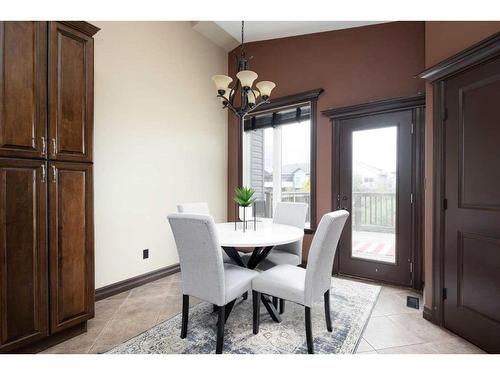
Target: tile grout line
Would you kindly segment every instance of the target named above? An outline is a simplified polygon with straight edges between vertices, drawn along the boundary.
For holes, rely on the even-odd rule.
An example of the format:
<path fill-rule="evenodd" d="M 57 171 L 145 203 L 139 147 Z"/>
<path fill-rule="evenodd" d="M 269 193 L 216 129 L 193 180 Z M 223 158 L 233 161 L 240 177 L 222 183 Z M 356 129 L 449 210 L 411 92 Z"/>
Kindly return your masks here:
<path fill-rule="evenodd" d="M 93 343 L 87 352 L 88 355 L 94 347 L 97 341 L 107 327 L 111 322 L 117 313 L 123 305 L 129 298 L 132 290 L 130 290 L 127 295 L 125 299 L 122 302 L 116 309 L 112 315 L 108 320 L 102 329 L 96 337 Z"/>
<path fill-rule="evenodd" d="M 385 354 L 378 351 L 384 351 L 382 350 L 390 349 L 401 348 L 414 346 L 419 345 L 426 344 L 427 342 L 423 343 L 421 343 L 411 344 L 395 346 L 387 347 L 379 349 L 374 349 L 377 353 L 378 354 Z"/>

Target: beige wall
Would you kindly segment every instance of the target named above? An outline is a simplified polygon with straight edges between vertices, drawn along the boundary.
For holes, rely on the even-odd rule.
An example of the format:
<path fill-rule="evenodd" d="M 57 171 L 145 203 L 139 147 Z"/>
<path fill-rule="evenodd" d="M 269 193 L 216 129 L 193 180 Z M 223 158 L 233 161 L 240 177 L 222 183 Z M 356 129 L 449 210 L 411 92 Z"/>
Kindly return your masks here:
<path fill-rule="evenodd" d="M 220 108 L 210 77 L 214 74 L 227 72 L 227 53 L 192 29 L 190 22 L 92 22 L 102 29 L 95 38 L 95 238 L 96 288 L 177 263 L 178 259 L 170 229 L 166 220 L 167 213 L 175 211 L 177 202 L 206 200 L 216 220 L 226 220 L 227 164 L 227 113 Z M 141 251 L 147 247 L 150 251 L 150 259 L 143 260 Z"/>
<path fill-rule="evenodd" d="M 425 64 L 428 68 L 499 31 L 500 31 L 500 22 L 444 21 L 427 21 L 425 25 Z M 426 118 L 425 165 L 426 184 L 425 197 L 424 255 L 425 261 L 424 267 L 426 287 L 424 291 L 424 300 L 427 307 L 432 309 L 432 291 L 430 287 L 432 283 L 432 272 L 433 206 L 433 95 L 431 83 L 426 83 Z"/>

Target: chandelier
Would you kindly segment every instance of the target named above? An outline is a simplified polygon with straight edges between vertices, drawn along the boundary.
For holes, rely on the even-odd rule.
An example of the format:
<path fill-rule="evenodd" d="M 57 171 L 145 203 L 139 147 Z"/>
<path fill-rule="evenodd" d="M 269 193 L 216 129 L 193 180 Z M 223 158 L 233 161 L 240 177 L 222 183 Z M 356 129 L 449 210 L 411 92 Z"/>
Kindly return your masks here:
<path fill-rule="evenodd" d="M 233 78 L 225 75 L 214 75 L 212 78 L 215 84 L 217 91 L 217 97 L 221 99 L 224 108 L 228 108 L 237 115 L 240 121 L 240 126 L 242 126 L 244 116 L 264 104 L 270 102 L 270 96 L 271 92 L 276 86 L 275 82 L 267 81 L 260 81 L 255 84 L 256 89 L 252 88 L 254 82 L 259 75 L 249 69 L 249 60 L 246 56 L 244 48 L 244 21 L 242 21 L 241 34 L 241 48 L 240 55 L 238 59 L 238 70 L 235 83 L 230 87 L 231 83 L 233 82 Z M 239 106 L 235 105 L 235 97 L 240 96 Z M 261 99 L 257 100 L 260 95 Z M 236 94 L 239 90 L 239 95 Z"/>

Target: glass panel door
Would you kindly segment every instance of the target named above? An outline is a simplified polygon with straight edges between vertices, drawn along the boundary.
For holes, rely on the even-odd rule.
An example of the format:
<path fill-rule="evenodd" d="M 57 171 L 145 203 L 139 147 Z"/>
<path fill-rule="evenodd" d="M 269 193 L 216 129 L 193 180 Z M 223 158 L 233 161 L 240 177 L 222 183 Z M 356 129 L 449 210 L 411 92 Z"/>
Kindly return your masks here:
<path fill-rule="evenodd" d="M 412 238 L 413 214 L 412 193 L 413 155 L 412 110 L 370 115 L 346 119 L 339 122 L 337 135 L 338 145 L 338 170 L 334 175 L 336 179 L 337 201 L 335 207 L 348 210 L 350 215 L 345 225 L 339 246 L 338 269 L 341 274 L 349 275 L 403 285 L 410 285 L 412 281 L 412 259 L 413 245 Z"/>
<path fill-rule="evenodd" d="M 396 222 L 397 202 L 396 197 L 397 185 L 397 126 L 354 131 L 352 135 L 352 252 L 352 257 L 367 259 L 383 262 L 396 263 Z"/>

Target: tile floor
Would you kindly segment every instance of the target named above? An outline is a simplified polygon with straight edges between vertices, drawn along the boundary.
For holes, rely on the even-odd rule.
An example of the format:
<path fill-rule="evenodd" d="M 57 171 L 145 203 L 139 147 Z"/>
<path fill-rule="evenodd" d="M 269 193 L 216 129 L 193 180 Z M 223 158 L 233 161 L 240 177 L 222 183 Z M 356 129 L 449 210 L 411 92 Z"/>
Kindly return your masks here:
<path fill-rule="evenodd" d="M 95 318 L 88 322 L 88 332 L 48 349 L 43 353 L 102 353 L 179 313 L 181 309 L 181 286 L 180 273 L 168 277 L 97 302 L 96 305 Z M 480 349 L 455 335 L 432 324 L 422 318 L 422 309 L 418 311 L 406 307 L 406 296 L 416 294 L 400 288 L 383 286 L 356 353 L 367 354 L 390 353 L 483 353 Z M 200 302 L 191 298 L 193 304 Z"/>

